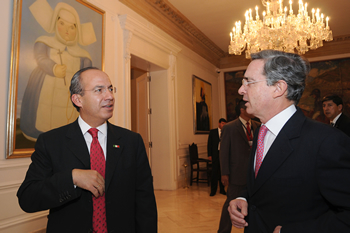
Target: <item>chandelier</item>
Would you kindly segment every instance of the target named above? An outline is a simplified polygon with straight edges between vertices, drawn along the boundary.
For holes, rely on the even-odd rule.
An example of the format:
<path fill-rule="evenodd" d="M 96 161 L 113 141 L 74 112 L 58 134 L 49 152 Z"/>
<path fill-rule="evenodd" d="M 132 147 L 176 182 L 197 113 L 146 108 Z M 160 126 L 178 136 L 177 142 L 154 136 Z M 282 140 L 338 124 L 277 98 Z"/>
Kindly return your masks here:
<path fill-rule="evenodd" d="M 320 14 L 320 10 L 311 9 L 312 14 L 310 17 L 307 11 L 308 7 L 307 3 L 303 4 L 302 0 L 299 0 L 299 9 L 297 15 L 293 14 L 292 1 L 289 1 L 289 12 L 287 7 L 283 7 L 282 0 L 261 0 L 266 9 L 263 13 L 263 18 L 260 19 L 257 5 L 256 8 L 255 21 L 252 15 L 252 11 L 250 8 L 245 14 L 245 24 L 242 31 L 241 22 L 236 22 L 232 32 L 230 33 L 231 39 L 228 49 L 230 54 L 240 55 L 246 48 L 246 58 L 249 59 L 251 53 L 255 53 L 262 50 L 271 49 L 293 53 L 296 51 L 300 54 L 305 54 L 309 49 L 314 50 L 324 45 L 322 40 L 329 41 L 333 40 L 333 36 L 328 24 L 329 18 L 324 19 L 324 15 Z"/>

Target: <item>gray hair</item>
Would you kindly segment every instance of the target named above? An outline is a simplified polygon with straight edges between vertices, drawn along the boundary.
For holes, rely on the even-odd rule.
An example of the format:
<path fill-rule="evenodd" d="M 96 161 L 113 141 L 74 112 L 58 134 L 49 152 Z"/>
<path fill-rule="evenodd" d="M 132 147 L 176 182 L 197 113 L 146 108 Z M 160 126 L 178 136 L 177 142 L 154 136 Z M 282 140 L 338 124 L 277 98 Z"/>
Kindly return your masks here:
<path fill-rule="evenodd" d="M 81 84 L 81 74 L 86 71 L 92 69 L 99 70 L 98 68 L 94 67 L 85 67 L 76 72 L 73 76 L 71 80 L 71 84 L 69 89 L 70 91 L 70 97 L 75 94 L 78 94 L 82 96 L 84 95 L 83 88 Z M 80 108 L 74 104 L 73 100 L 72 102 L 73 106 L 77 109 L 78 113 Z"/>
<path fill-rule="evenodd" d="M 304 58 L 296 54 L 283 52 L 274 50 L 263 50 L 262 52 L 251 54 L 252 61 L 253 60 L 261 59 L 265 61 L 263 75 L 267 76 L 266 77 L 268 87 L 273 85 L 280 80 L 284 80 L 288 85 L 287 92 L 287 99 L 294 101 L 295 105 L 299 102 L 305 88 L 305 82 L 306 78 L 309 73 L 310 69 L 310 63 Z"/>

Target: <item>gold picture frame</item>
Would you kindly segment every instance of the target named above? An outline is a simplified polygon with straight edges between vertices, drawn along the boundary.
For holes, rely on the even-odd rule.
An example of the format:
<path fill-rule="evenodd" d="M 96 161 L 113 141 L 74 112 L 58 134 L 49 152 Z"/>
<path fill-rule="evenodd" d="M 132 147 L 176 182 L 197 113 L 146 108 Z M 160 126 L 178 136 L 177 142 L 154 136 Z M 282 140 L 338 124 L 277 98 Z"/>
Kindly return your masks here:
<path fill-rule="evenodd" d="M 194 130 L 194 134 L 208 134 L 212 126 L 212 88 L 210 83 L 194 75 L 193 76 L 193 108 Z"/>
<path fill-rule="evenodd" d="M 50 52 L 61 46 L 65 48 L 57 52 L 56 57 L 60 57 L 60 63 L 56 61 L 56 65 L 66 65 L 65 75 L 61 79 L 67 89 L 68 97 L 69 95 L 69 83 L 72 75 L 67 75 L 76 72 L 80 68 L 77 66 L 94 66 L 104 70 L 104 23 L 105 12 L 98 8 L 83 0 L 14 0 L 11 54 L 7 123 L 6 152 L 6 158 L 17 158 L 28 157 L 34 152 L 34 145 L 37 137 L 31 137 L 31 135 L 25 135 L 20 126 L 20 114 L 23 107 L 26 106 L 27 110 L 21 112 L 39 115 L 35 108 L 31 108 L 31 105 L 22 104 L 23 100 L 27 101 L 25 93 L 29 87 L 30 80 L 34 78 L 34 69 L 41 69 L 38 59 L 37 44 L 42 43 L 41 48 L 46 46 L 48 53 L 43 53 L 51 65 L 55 62 Z M 60 19 L 71 24 L 75 30 L 74 39 L 66 39 L 56 24 Z M 74 60 L 76 65 L 71 69 L 71 59 L 81 59 L 79 60 Z M 27 124 L 32 128 L 36 128 L 36 124 Z M 47 76 L 42 75 L 43 84 Z M 43 17 L 51 17 L 48 21 Z M 48 130 L 58 127 L 52 126 Z M 36 132 L 46 132 L 47 130 L 38 131 Z M 70 56 L 70 60 L 64 60 Z M 40 56 L 41 61 L 45 59 Z M 47 114 L 40 114 L 41 117 Z M 55 114 L 52 113 L 53 119 Z"/>

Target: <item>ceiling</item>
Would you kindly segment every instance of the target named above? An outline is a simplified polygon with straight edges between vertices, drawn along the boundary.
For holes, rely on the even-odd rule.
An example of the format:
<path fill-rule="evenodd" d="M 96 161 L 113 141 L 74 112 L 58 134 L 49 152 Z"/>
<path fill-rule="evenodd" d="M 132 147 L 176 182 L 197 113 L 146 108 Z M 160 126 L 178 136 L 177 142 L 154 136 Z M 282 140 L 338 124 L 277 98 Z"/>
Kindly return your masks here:
<path fill-rule="evenodd" d="M 253 16 L 255 19 L 255 6 L 259 7 L 260 18 L 262 18 L 262 11 L 267 9 L 262 4 L 260 0 L 167 0 L 215 44 L 226 53 L 227 53 L 230 38 L 229 34 L 236 21 L 244 22 L 244 17 L 245 11 L 251 8 L 253 12 Z M 350 7 L 350 0 L 307 0 L 309 16 L 311 13 L 311 8 L 320 8 L 321 13 L 330 18 L 329 24 L 334 36 L 350 35 L 350 15 L 349 11 Z M 298 8 L 297 0 L 293 0 L 293 7 L 294 15 Z M 284 6 L 290 7 L 289 6 L 288 0 L 283 0 Z"/>

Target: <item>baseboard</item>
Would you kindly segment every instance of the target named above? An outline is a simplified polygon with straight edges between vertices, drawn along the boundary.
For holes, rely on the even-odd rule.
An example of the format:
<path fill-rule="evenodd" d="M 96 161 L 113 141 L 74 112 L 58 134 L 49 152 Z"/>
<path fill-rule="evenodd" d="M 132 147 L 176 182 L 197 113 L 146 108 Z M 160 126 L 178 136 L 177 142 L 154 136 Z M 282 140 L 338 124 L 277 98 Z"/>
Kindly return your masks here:
<path fill-rule="evenodd" d="M 46 228 L 44 228 L 37 230 L 30 233 L 46 233 Z"/>

